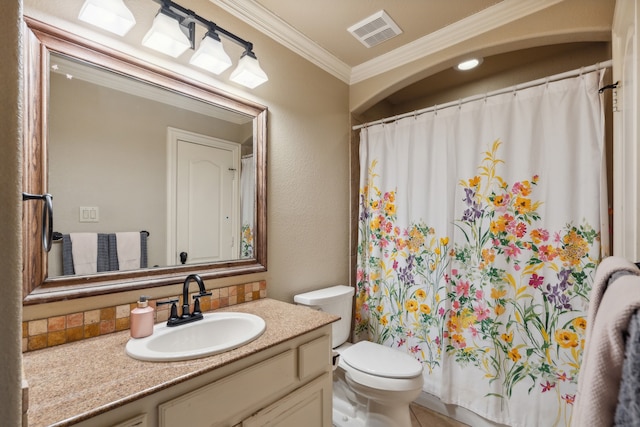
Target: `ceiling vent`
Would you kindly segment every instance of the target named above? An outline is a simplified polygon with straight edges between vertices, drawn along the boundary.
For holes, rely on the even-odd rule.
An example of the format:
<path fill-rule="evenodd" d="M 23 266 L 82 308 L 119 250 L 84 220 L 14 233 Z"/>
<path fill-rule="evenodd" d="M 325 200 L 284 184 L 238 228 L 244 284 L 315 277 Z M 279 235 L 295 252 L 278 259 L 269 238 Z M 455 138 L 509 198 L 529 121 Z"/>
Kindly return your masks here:
<path fill-rule="evenodd" d="M 402 31 L 394 21 L 389 16 L 383 9 L 367 18 L 348 28 L 348 31 L 354 35 L 357 39 L 367 47 L 370 48 L 390 39 L 402 33 Z"/>

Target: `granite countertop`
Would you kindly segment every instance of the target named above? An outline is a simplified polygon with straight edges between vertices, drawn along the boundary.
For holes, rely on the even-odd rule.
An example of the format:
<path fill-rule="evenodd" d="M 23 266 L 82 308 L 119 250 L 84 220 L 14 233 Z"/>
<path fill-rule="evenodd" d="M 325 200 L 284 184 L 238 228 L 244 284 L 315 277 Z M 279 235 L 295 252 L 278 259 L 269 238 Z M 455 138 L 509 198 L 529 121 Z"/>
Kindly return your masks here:
<path fill-rule="evenodd" d="M 125 346 L 129 338 L 129 330 L 23 354 L 24 374 L 28 383 L 29 406 L 28 411 L 29 426 L 65 426 L 73 424 L 233 362 L 331 323 L 339 318 L 336 316 L 268 298 L 228 307 L 216 311 L 235 311 L 255 314 L 266 320 L 266 330 L 259 338 L 235 350 L 195 360 L 172 362 L 146 362 L 133 359 L 125 354 Z"/>

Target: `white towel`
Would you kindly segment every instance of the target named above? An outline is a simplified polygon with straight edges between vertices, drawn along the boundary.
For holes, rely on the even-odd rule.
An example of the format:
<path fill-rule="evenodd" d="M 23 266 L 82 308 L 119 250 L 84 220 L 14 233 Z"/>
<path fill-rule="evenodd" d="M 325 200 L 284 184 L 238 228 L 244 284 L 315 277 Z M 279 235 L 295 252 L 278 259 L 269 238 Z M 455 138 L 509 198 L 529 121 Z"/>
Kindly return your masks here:
<path fill-rule="evenodd" d="M 600 307 L 601 301 L 610 283 L 616 276 L 622 273 L 627 273 L 640 276 L 640 272 L 635 264 L 619 256 L 610 256 L 601 260 L 596 270 L 593 285 L 589 297 L 589 301 L 586 336 L 585 337 L 586 343 L 589 343 L 597 314 Z M 583 356 L 589 351 L 588 345 L 584 352 Z"/>
<path fill-rule="evenodd" d="M 116 233 L 117 257 L 118 258 L 119 270 L 126 270 L 139 269 L 140 267 L 141 246 L 140 241 L 140 232 L 121 232 Z"/>
<path fill-rule="evenodd" d="M 612 425 L 618 393 L 624 353 L 623 334 L 619 331 L 628 324 L 628 318 L 636 308 L 640 306 L 640 272 L 634 264 L 623 258 L 611 255 L 601 261 L 596 271 L 590 296 L 582 363 L 579 374 L 576 397 L 571 424 L 572 427 L 584 427 Z"/>
<path fill-rule="evenodd" d="M 591 333 L 586 345 L 580 370 L 578 385 L 578 393 L 574 407 L 571 425 L 578 427 L 597 427 L 613 425 L 620 385 L 625 352 L 625 338 L 628 333 L 629 319 L 640 307 L 640 278 L 636 275 L 627 275 L 618 278 L 609 285 L 600 302 L 600 308 L 597 312 L 595 322 L 587 327 L 591 326 Z"/>
<path fill-rule="evenodd" d="M 70 233 L 70 237 L 72 244 L 72 254 L 74 271 L 76 275 L 83 275 L 97 273 L 97 233 Z"/>

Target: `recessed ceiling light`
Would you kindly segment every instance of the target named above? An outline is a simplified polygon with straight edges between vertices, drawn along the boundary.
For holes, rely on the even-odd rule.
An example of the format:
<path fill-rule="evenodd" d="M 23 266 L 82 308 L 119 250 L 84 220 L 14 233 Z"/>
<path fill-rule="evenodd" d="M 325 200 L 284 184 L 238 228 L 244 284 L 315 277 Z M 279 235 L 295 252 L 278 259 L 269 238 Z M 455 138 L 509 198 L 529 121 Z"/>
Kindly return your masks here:
<path fill-rule="evenodd" d="M 473 58 L 459 63 L 455 68 L 461 71 L 471 70 L 472 69 L 476 67 L 482 63 L 482 58 Z"/>

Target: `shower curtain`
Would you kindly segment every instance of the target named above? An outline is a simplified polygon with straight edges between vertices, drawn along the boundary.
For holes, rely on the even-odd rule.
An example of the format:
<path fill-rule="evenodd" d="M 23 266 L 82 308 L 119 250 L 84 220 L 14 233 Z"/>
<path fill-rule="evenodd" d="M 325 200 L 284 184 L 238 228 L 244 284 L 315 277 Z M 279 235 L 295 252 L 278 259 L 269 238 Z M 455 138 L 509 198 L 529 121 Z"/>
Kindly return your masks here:
<path fill-rule="evenodd" d="M 603 191 L 603 116 L 598 92 L 602 71 L 502 94 L 362 129 L 360 137 L 360 161 L 359 226 L 355 339 L 369 339 L 409 353 L 424 364 L 425 391 L 440 397 L 443 402 L 461 405 L 490 420 L 514 426 L 569 426 L 583 347 L 588 296 L 601 250 L 601 210 L 607 199 Z"/>
<path fill-rule="evenodd" d="M 253 258 L 254 238 L 255 187 L 255 165 L 253 155 L 249 155 L 241 158 L 241 173 L 240 177 L 241 197 L 241 239 L 240 258 Z"/>

